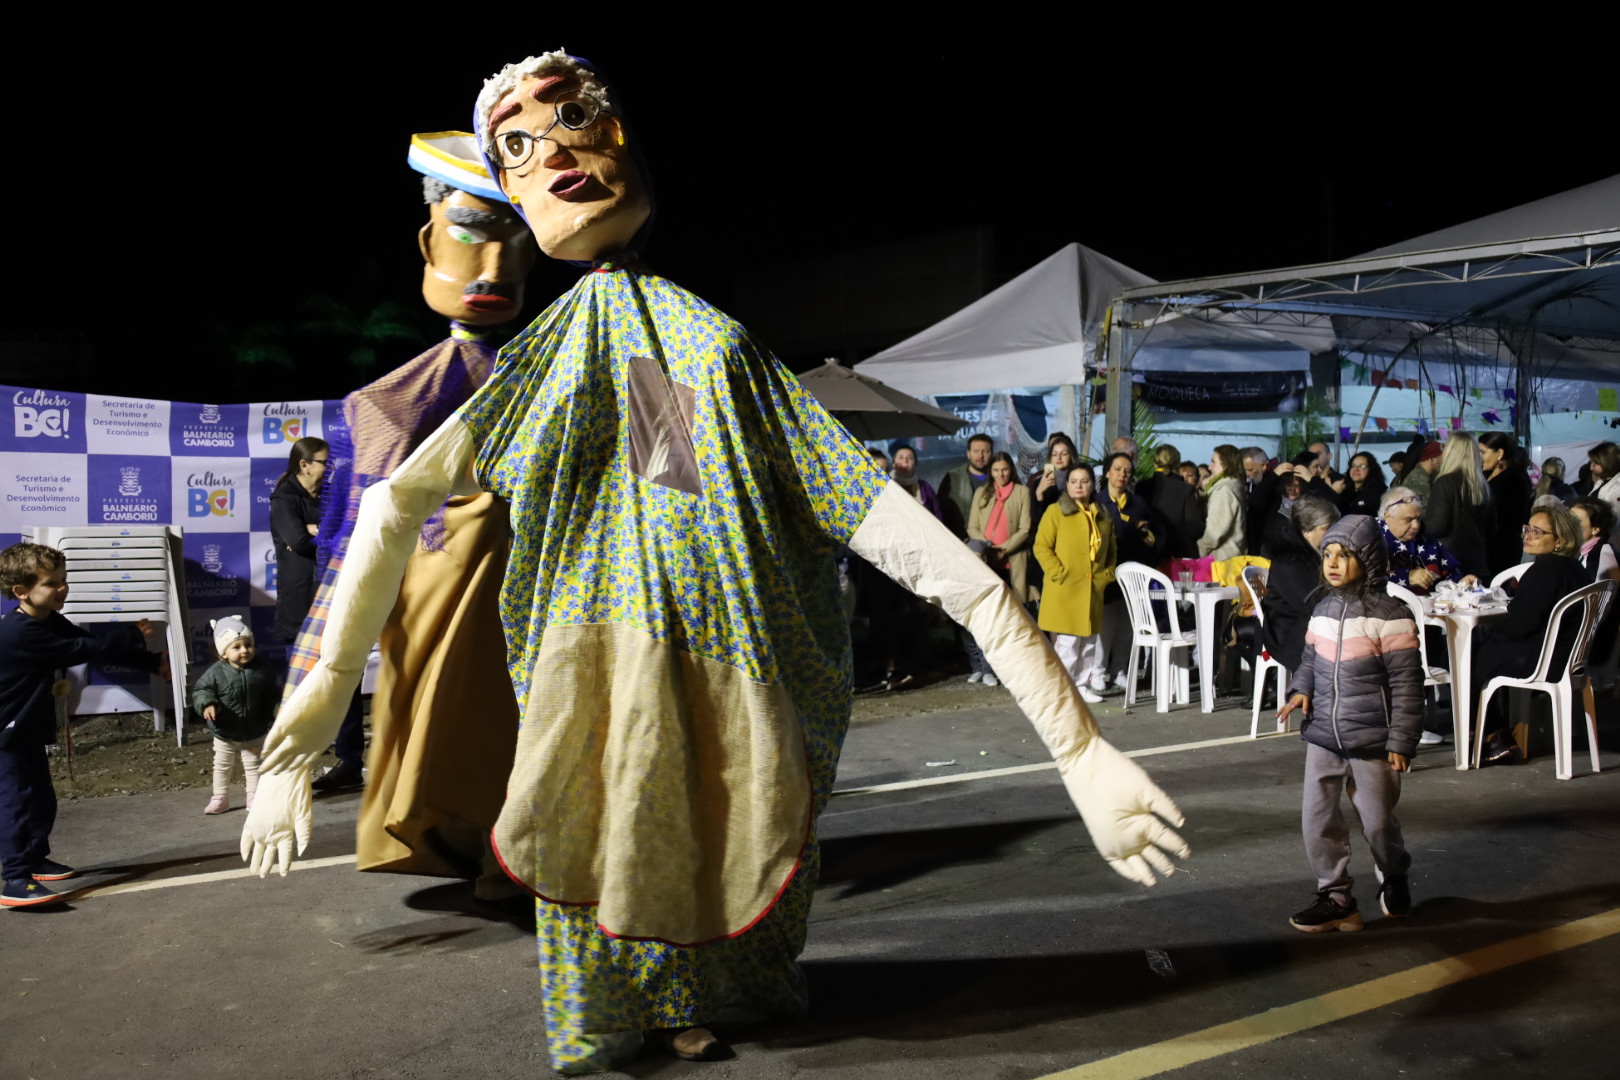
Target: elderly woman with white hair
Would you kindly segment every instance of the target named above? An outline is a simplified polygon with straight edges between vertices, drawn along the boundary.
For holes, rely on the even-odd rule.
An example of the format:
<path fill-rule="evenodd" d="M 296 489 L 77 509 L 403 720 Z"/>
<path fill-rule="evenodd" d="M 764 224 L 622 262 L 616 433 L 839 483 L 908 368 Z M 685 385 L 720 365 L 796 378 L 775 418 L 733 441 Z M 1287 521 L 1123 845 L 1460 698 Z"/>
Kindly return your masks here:
<path fill-rule="evenodd" d="M 1385 491 L 1380 501 L 1379 518 L 1389 555 L 1389 581 L 1402 586 L 1420 596 L 1426 595 L 1441 581 L 1472 581 L 1444 544 L 1423 529 L 1423 498 L 1409 488 L 1398 486 Z"/>

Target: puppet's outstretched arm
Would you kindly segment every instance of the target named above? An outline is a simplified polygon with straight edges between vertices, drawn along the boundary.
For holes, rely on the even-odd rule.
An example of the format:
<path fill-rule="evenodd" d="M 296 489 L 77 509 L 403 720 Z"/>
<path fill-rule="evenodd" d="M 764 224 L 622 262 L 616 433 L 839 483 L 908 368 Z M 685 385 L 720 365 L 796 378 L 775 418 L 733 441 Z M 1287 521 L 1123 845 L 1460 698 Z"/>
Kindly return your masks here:
<path fill-rule="evenodd" d="M 284 875 L 291 860 L 294 840 L 300 855 L 308 842 L 311 822 L 310 772 L 312 764 L 332 741 L 365 670 L 368 655 L 396 602 L 406 564 L 415 548 L 420 528 L 449 495 L 476 492 L 469 470 L 474 448 L 471 432 L 454 416 L 431 435 L 389 478 L 366 489 L 322 635 L 320 658 L 281 709 L 265 741 L 260 784 L 242 833 L 241 855 L 262 878 L 274 865 Z"/>
<path fill-rule="evenodd" d="M 1045 743 L 1101 855 L 1120 875 L 1148 886 L 1154 883 L 1154 869 L 1167 876 L 1174 869 L 1169 855 L 1186 858 L 1191 850 L 1165 822 L 1185 823 L 1179 810 L 1138 765 L 1103 739 L 1069 676 L 1033 620 L 989 568 L 903 489 L 891 481 L 877 499 L 848 543 L 854 552 L 913 593 L 940 606 L 971 633 Z"/>

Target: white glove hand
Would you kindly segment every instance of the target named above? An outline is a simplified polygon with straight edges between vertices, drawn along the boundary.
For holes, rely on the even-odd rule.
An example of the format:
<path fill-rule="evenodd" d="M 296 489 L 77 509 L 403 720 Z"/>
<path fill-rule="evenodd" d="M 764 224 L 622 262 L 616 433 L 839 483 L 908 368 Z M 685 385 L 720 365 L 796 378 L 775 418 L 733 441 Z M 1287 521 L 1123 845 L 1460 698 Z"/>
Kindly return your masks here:
<path fill-rule="evenodd" d="M 251 871 L 263 879 L 273 866 L 285 877 L 294 854 L 293 844 L 296 839 L 296 853 L 301 856 L 310 841 L 312 825 L 311 769 L 306 766 L 282 771 L 261 773 L 252 808 L 245 822 L 240 847 L 241 855 Z"/>
<path fill-rule="evenodd" d="M 1100 854 L 1119 875 L 1148 887 L 1155 884 L 1154 870 L 1167 877 L 1176 869 L 1167 853 L 1183 859 L 1191 855 L 1190 847 L 1164 821 L 1182 827 L 1186 821 L 1174 802 L 1151 780 L 1143 769 L 1101 737 L 1091 739 L 1075 757 L 1059 765 L 1065 785 Z"/>

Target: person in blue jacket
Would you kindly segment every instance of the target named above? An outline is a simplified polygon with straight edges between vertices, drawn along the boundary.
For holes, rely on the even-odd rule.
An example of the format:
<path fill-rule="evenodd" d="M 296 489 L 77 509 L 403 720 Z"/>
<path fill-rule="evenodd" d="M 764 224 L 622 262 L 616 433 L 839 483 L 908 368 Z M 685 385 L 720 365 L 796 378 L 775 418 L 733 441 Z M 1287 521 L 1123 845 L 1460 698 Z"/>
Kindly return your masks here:
<path fill-rule="evenodd" d="M 57 549 L 33 543 L 17 543 L 0 551 L 0 590 L 18 605 L 0 619 L 0 870 L 5 875 L 0 907 L 21 908 L 60 902 L 64 897 L 42 883 L 69 879 L 77 871 L 50 858 L 49 838 L 55 821 L 57 802 L 45 748 L 57 741 L 53 691 L 57 670 L 88 663 L 119 663 L 150 671 L 158 671 L 163 657 L 128 639 L 94 637 L 59 614 L 68 597 L 67 557 Z M 145 619 L 137 625 L 148 639 L 155 632 Z"/>

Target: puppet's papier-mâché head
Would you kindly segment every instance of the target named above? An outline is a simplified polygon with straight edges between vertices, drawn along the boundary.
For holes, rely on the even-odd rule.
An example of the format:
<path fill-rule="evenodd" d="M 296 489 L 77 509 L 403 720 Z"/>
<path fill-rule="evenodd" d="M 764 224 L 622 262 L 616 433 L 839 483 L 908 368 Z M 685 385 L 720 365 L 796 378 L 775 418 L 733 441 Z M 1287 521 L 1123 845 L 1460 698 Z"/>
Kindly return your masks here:
<path fill-rule="evenodd" d="M 629 132 L 606 85 L 586 63 L 559 50 L 511 64 L 486 82 L 476 104 L 476 131 L 490 171 L 513 206 L 522 214 L 542 251 L 553 258 L 583 263 L 621 254 L 629 250 L 653 212 L 647 179 L 629 143 Z"/>
<path fill-rule="evenodd" d="M 468 326 L 489 326 L 508 321 L 518 315 L 524 299 L 524 283 L 537 255 L 528 229 L 489 176 L 475 137 L 465 132 L 435 132 L 413 136 L 407 160 L 423 176 L 422 183 L 430 220 L 418 230 L 418 243 L 424 259 L 422 294 L 433 311 Z"/>

